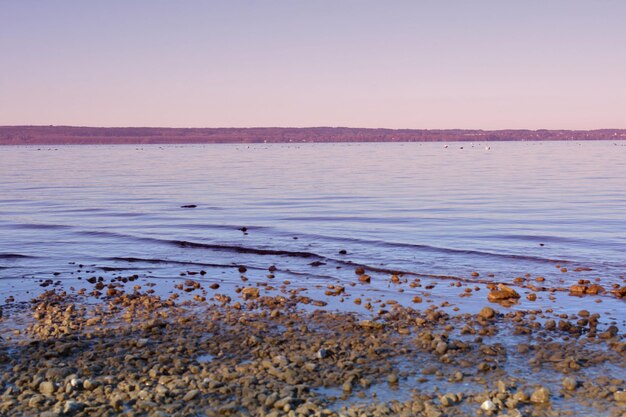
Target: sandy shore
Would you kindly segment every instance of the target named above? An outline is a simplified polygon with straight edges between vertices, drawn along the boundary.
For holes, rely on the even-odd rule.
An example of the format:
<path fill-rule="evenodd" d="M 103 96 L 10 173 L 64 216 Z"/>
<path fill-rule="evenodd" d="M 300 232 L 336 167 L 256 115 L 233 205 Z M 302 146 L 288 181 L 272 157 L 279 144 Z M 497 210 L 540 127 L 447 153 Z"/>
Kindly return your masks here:
<path fill-rule="evenodd" d="M 220 294 L 218 287 L 192 279 L 182 279 L 170 297 L 156 295 L 153 282 L 138 286 L 136 274 L 117 278 L 88 280 L 89 289 L 52 288 L 26 303 L 6 303 L 0 325 L 4 339 L 0 345 L 0 415 L 93 416 L 237 415 L 256 416 L 511 416 L 626 416 L 626 338 L 623 331 L 600 315 L 583 309 L 576 314 L 555 315 L 545 310 L 511 310 L 506 306 L 515 303 L 514 288 L 493 285 L 479 313 L 457 312 L 424 303 L 407 306 L 388 300 L 371 309 L 371 315 L 325 310 L 325 302 L 301 295 L 298 291 L 284 291 L 284 295 L 266 295 L 261 288 L 246 283 L 230 294 Z M 346 288 L 328 285 L 326 296 L 341 297 Z M 372 278 L 358 270 L 354 282 L 363 283 Z"/>

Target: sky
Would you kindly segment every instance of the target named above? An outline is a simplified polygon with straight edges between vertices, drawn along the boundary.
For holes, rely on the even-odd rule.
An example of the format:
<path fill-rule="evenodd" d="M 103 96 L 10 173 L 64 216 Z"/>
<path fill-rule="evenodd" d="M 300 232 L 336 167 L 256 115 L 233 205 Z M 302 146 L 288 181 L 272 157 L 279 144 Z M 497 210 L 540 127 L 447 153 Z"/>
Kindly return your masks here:
<path fill-rule="evenodd" d="M 626 128 L 626 0 L 533 0 L 381 1 L 359 0 L 274 0 L 174 1 L 148 0 L 66 1 L 0 0 L 0 125 L 162 126 L 167 127 L 337 126 L 430 129 L 575 129 Z"/>

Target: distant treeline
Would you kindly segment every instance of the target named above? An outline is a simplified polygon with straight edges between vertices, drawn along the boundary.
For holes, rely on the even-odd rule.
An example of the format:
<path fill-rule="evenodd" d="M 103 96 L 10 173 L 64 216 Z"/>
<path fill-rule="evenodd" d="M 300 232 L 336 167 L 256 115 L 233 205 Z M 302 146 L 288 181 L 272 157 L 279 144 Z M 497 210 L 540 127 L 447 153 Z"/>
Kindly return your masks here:
<path fill-rule="evenodd" d="M 265 143 L 308 142 L 428 142 L 461 141 L 473 142 L 488 141 L 535 141 L 572 140 L 576 141 L 589 140 L 626 140 L 626 129 L 574 130 L 468 130 L 458 129 L 436 130 L 353 128 L 337 127 L 285 128 L 115 128 L 52 126 L 0 126 L 0 145 L 42 145 L 65 144 L 175 144 L 198 143 Z"/>

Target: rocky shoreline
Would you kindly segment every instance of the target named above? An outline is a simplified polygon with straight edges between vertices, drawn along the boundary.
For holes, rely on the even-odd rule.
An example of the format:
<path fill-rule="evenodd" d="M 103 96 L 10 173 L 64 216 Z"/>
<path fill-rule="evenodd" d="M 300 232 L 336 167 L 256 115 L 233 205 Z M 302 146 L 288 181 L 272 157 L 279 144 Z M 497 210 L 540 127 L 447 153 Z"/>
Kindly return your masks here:
<path fill-rule="evenodd" d="M 520 296 L 508 286 L 493 286 L 485 307 L 478 313 L 451 313 L 435 305 L 405 306 L 389 301 L 370 315 L 324 310 L 324 302 L 303 297 L 297 291 L 283 295 L 266 295 L 256 286 L 243 286 L 231 295 L 214 293 L 217 288 L 192 279 L 184 279 L 167 299 L 155 294 L 150 285 L 135 285 L 136 274 L 110 280 L 93 279 L 91 291 L 57 288 L 46 291 L 28 303 L 4 307 L 1 322 L 5 336 L 0 345 L 0 416 L 167 416 L 172 415 L 311 416 L 574 416 L 579 415 L 626 416 L 626 337 L 617 326 L 602 322 L 602 315 L 585 310 L 556 319 L 542 310 L 514 311 L 505 307 Z M 341 288 L 329 285 L 327 296 L 341 296 Z M 365 271 L 357 270 L 357 282 L 367 282 Z"/>

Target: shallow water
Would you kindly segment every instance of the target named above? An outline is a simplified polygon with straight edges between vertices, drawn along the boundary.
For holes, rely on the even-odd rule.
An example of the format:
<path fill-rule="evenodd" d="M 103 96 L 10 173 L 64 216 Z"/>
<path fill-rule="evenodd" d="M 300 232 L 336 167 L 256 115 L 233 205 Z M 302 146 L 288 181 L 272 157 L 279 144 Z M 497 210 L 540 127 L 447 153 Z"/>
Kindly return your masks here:
<path fill-rule="evenodd" d="M 207 269 L 207 276 L 193 278 L 239 282 L 236 265 L 247 265 L 251 281 L 263 279 L 270 264 L 278 267 L 277 276 L 311 288 L 331 282 L 354 282 L 353 263 L 379 269 L 379 276 L 395 270 L 418 274 L 470 278 L 474 270 L 484 279 L 506 282 L 527 274 L 546 277 L 545 287 L 566 288 L 580 279 L 599 280 L 606 287 L 624 282 L 626 261 L 626 146 L 620 142 L 499 142 L 490 144 L 434 143 L 310 144 L 240 145 L 0 147 L 0 289 L 22 300 L 37 292 L 40 279 L 71 280 L 86 273 L 75 264 L 95 265 L 96 273 L 137 273 L 155 280 L 176 279 L 181 271 Z M 358 287 L 359 295 L 372 296 L 393 291 L 387 281 Z M 624 320 L 624 302 L 605 296 L 603 305 L 617 321 Z M 562 308 L 579 309 L 599 298 L 559 298 Z M 433 291 L 436 302 L 459 293 L 440 285 Z M 484 303 L 484 295 L 466 299 L 465 304 Z M 197 208 L 180 208 L 193 203 Z M 574 272 L 577 267 L 592 270 Z"/>

